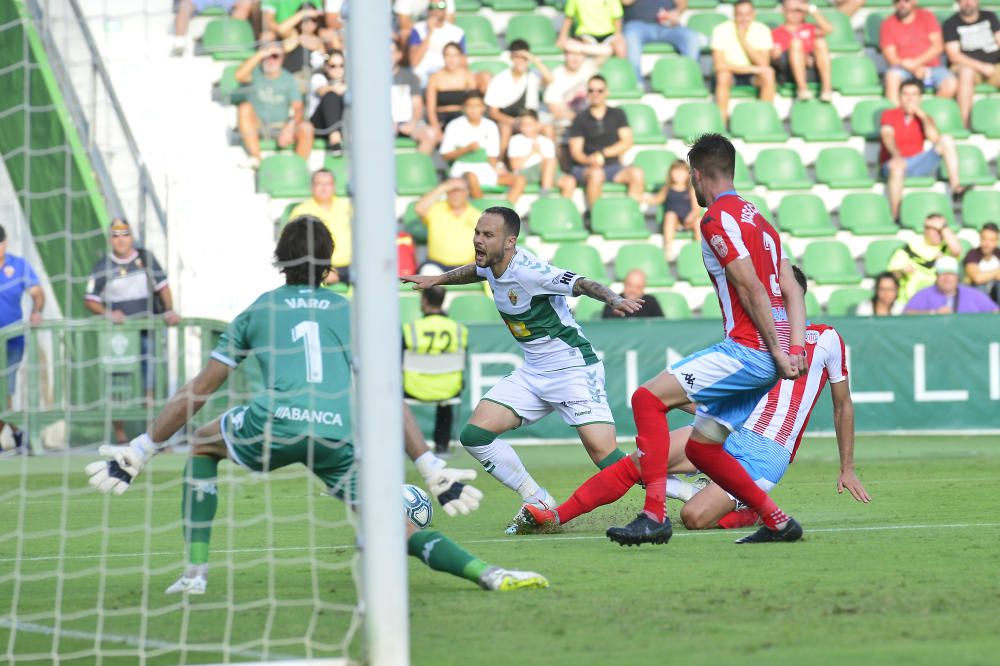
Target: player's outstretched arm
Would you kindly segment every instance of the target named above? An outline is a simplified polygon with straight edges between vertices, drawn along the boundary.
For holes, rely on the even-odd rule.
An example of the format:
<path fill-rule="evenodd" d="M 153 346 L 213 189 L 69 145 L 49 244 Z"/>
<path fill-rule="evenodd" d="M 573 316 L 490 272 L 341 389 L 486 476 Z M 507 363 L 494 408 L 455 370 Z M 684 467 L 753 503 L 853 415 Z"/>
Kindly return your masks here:
<path fill-rule="evenodd" d="M 640 311 L 644 302 L 642 299 L 629 299 L 622 297 L 600 283 L 581 277 L 574 282 L 573 289 L 573 296 L 584 295 L 605 303 L 610 306 L 616 316 L 625 316 L 634 314 Z"/>
<path fill-rule="evenodd" d="M 855 438 L 855 430 L 854 407 L 847 380 L 830 384 L 833 406 L 833 417 L 840 458 L 840 472 L 838 477 L 837 488 L 838 493 L 842 493 L 846 489 L 857 501 L 868 503 L 872 499 L 858 478 L 855 471 L 853 458 Z"/>
<path fill-rule="evenodd" d="M 773 318 L 770 299 L 764 286 L 757 277 L 751 258 L 747 256 L 730 261 L 725 268 L 727 281 L 734 286 L 743 309 L 750 317 L 765 343 L 774 360 L 780 379 L 796 379 L 799 375 L 799 370 L 780 346 Z"/>
<path fill-rule="evenodd" d="M 422 432 L 408 405 L 403 402 L 404 443 L 406 454 L 414 463 L 424 479 L 428 489 L 437 499 L 449 516 L 460 514 L 467 515 L 478 508 L 483 495 L 478 489 L 463 482 L 476 479 L 476 470 L 448 468 L 446 462 L 432 453 L 427 445 Z"/>
<path fill-rule="evenodd" d="M 399 278 L 403 283 L 413 283 L 413 290 L 421 290 L 436 286 L 443 286 L 481 282 L 484 278 L 477 273 L 475 264 L 468 264 L 436 276 L 406 275 Z"/>

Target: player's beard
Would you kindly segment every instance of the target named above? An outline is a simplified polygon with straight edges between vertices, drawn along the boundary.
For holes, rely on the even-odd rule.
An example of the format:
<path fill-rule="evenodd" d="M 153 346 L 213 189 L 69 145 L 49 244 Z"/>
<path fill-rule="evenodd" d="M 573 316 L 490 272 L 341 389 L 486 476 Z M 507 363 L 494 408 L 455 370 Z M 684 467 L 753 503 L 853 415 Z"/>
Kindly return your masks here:
<path fill-rule="evenodd" d="M 697 204 L 703 208 L 707 208 L 708 206 L 706 200 L 702 191 L 700 187 L 696 181 L 692 178 L 692 186 L 695 192 Z"/>

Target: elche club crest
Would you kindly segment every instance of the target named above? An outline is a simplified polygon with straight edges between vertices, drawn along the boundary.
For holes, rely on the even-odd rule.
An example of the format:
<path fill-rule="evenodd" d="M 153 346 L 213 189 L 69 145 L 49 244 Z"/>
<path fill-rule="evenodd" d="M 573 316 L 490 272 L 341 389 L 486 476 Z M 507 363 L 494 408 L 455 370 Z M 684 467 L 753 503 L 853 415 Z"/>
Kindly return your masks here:
<path fill-rule="evenodd" d="M 728 247 L 725 242 L 725 240 L 718 234 L 711 236 L 710 243 L 713 249 L 720 258 L 725 258 L 728 253 Z"/>
<path fill-rule="evenodd" d="M 507 294 L 508 298 L 511 305 L 516 305 L 518 301 L 518 295 L 512 287 Z"/>
<path fill-rule="evenodd" d="M 812 330 L 807 330 L 806 333 L 805 340 L 806 344 L 813 345 L 818 344 L 820 335 L 819 332 Z"/>

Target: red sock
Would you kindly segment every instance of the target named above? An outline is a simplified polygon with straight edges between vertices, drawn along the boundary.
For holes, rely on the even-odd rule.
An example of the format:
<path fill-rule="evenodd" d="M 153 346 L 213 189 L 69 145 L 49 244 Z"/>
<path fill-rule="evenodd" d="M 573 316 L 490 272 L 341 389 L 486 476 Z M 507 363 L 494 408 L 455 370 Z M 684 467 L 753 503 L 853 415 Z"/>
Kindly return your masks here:
<path fill-rule="evenodd" d="M 630 457 L 625 457 L 597 473 L 586 481 L 562 504 L 556 508 L 561 524 L 565 524 L 578 516 L 589 512 L 600 506 L 614 502 L 623 496 L 640 478 L 639 471 Z"/>
<path fill-rule="evenodd" d="M 685 451 L 690 462 L 706 474 L 721 487 L 756 512 L 767 527 L 777 529 L 779 524 L 783 523 L 789 519 L 769 497 L 766 492 L 760 489 L 739 462 L 724 450 L 722 445 L 698 441 L 693 434 L 687 444 Z"/>
<path fill-rule="evenodd" d="M 745 508 L 736 511 L 732 511 L 720 518 L 717 524 L 718 528 L 725 529 L 732 529 L 752 526 L 758 521 L 758 515 L 751 509 Z"/>
<path fill-rule="evenodd" d="M 641 387 L 633 393 L 631 400 L 633 415 L 637 430 L 636 442 L 640 453 L 639 461 L 641 478 L 646 488 L 646 496 L 643 511 L 662 524 L 665 518 L 666 484 L 670 437 L 666 414 L 668 410 L 667 406 L 646 388 Z"/>

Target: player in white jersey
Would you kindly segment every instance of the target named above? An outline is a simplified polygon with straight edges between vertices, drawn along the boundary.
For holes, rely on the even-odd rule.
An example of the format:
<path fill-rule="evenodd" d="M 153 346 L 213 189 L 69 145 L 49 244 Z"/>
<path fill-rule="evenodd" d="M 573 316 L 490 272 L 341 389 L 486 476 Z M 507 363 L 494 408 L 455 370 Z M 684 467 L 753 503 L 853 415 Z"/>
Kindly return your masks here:
<path fill-rule="evenodd" d="M 555 499 L 534 481 L 511 446 L 497 436 L 522 425 L 538 420 L 556 410 L 568 425 L 575 427 L 593 462 L 603 469 L 626 455 L 616 445 L 614 420 L 607 402 L 604 367 L 569 310 L 565 297 L 585 295 L 610 305 L 618 316 L 633 314 L 640 309 L 643 301 L 624 298 L 597 282 L 551 265 L 516 245 L 521 220 L 511 208 L 493 207 L 486 209 L 477 223 L 474 239 L 476 262 L 437 276 L 403 276 L 402 281 L 414 283 L 416 289 L 488 281 L 500 315 L 524 353 L 525 364 L 493 386 L 480 401 L 459 437 L 466 450 L 503 484 L 520 494 L 524 503 L 546 508 L 555 507 Z M 507 531 L 516 531 L 522 512 Z"/>

